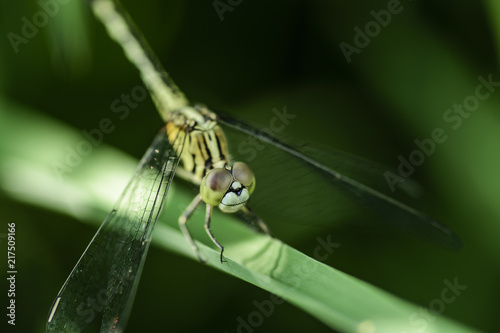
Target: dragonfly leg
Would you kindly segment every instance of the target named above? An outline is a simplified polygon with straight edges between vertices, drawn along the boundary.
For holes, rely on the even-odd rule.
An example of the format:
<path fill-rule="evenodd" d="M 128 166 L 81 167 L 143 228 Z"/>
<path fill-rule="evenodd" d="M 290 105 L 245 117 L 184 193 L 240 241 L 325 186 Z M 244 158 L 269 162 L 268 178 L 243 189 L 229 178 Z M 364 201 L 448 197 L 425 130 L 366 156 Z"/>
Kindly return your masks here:
<path fill-rule="evenodd" d="M 217 246 L 221 251 L 220 254 L 220 259 L 221 263 L 227 262 L 225 261 L 223 256 L 224 248 L 216 239 L 212 233 L 210 229 L 211 221 L 211 217 L 213 208 L 210 204 L 206 204 L 206 214 L 205 225 L 205 229 L 207 233 L 211 239 Z"/>
<path fill-rule="evenodd" d="M 205 263 L 206 259 L 202 257 L 198 247 L 196 244 L 187 227 L 187 223 L 189 219 L 202 201 L 202 198 L 200 194 L 198 194 L 184 211 L 178 220 L 179 226 L 181 230 L 186 238 L 190 243 L 197 257 L 200 262 Z"/>
<path fill-rule="evenodd" d="M 262 219 L 257 215 L 249 208 L 247 206 L 243 206 L 241 209 L 243 213 L 250 217 L 251 224 L 258 227 L 262 231 L 268 235 L 272 237 L 274 237 L 273 236 L 269 229 Z"/>

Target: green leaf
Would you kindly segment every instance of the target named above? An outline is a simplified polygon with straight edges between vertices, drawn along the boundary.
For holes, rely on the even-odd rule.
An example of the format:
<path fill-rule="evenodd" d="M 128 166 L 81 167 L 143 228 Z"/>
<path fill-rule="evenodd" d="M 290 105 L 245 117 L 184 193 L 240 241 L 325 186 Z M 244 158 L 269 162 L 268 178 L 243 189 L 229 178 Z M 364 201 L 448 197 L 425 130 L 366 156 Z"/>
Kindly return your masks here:
<path fill-rule="evenodd" d="M 234 217 L 216 212 L 213 219 L 217 222 L 216 235 L 225 241 L 227 263 L 220 264 L 218 251 L 206 236 L 201 235 L 202 228 L 192 228 L 204 256 L 208 258 L 208 265 L 262 288 L 297 306 L 332 328 L 344 332 L 472 332 L 469 328 L 442 317 L 433 317 L 432 321 L 422 319 L 422 309 L 360 280 L 322 263 L 340 244 L 332 244 L 329 236 L 319 240 L 314 259 L 283 243 L 279 240 L 256 234 L 240 223 L 235 223 Z M 85 145 L 85 138 L 75 130 L 37 114 L 19 105 L 2 103 L 0 110 L 0 183 L 3 190 L 16 199 L 66 214 L 98 226 L 127 182 L 137 162 L 133 159 L 103 144 L 93 147 L 88 155 L 72 155 Z M 181 183 L 177 183 L 171 188 L 164 211 L 154 233 L 153 243 L 157 246 L 196 260 L 192 250 L 176 226 L 179 214 L 194 196 L 192 188 Z M 56 172 L 58 164 L 68 167 L 72 172 Z M 71 167 L 67 162 L 70 155 L 73 159 Z"/>

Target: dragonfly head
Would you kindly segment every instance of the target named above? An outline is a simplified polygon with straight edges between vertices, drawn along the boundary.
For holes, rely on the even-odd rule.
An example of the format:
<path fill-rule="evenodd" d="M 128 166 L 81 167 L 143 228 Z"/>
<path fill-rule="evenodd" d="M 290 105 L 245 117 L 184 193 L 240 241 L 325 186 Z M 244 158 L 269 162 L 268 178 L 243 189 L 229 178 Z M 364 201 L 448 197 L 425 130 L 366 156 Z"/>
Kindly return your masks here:
<path fill-rule="evenodd" d="M 226 213 L 234 213 L 244 206 L 255 189 L 255 176 L 249 166 L 241 162 L 236 162 L 232 167 L 226 168 L 215 168 L 209 171 L 203 179 L 200 187 L 200 191 L 203 201 L 208 204 L 214 206 L 218 206 L 220 210 Z"/>

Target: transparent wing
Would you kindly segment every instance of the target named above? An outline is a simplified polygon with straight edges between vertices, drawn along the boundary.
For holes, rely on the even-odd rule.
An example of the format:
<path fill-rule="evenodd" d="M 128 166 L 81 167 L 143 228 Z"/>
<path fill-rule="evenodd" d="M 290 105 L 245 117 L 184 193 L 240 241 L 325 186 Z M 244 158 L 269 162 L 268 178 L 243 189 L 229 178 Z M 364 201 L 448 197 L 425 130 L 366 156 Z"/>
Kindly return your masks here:
<path fill-rule="evenodd" d="M 102 314 L 101 332 L 121 332 L 125 326 L 129 315 L 152 235 L 153 229 L 160 213 L 180 158 L 176 153 L 181 151 L 184 143 L 185 136 L 182 132 L 171 146 L 164 127 L 156 137 L 142 159 L 134 175 L 110 214 L 106 218 L 66 281 L 56 298 L 50 310 L 47 325 L 47 332 L 80 332 Z"/>
<path fill-rule="evenodd" d="M 384 190 L 384 186 L 376 185 L 383 176 L 374 166 L 363 166 L 362 160 L 348 157 L 330 150 L 326 153 L 316 147 L 293 144 L 279 140 L 267 132 L 238 121 L 228 116 L 221 116 L 219 121 L 235 132 L 233 138 L 231 132 L 226 130 L 231 143 L 234 160 L 240 160 L 251 165 L 257 177 L 257 182 L 267 184 L 265 196 L 254 194 L 251 204 L 257 208 L 256 212 L 265 219 L 273 218 L 290 220 L 313 221 L 329 221 L 341 216 L 352 207 L 353 202 L 360 202 L 384 220 L 412 231 L 425 239 L 453 248 L 459 248 L 461 244 L 458 238 L 451 230 L 422 213 L 390 195 Z M 130 61 L 136 65 L 151 93 L 160 113 L 165 118 L 171 110 L 186 105 L 187 101 L 164 70 L 138 30 L 116 0 L 88 0 L 91 4 L 95 14 L 105 25 L 111 37 L 121 45 Z M 400 185 L 401 192 L 413 193 L 418 192 L 418 187 L 406 181 Z"/>
<path fill-rule="evenodd" d="M 414 196 L 420 192 L 419 186 L 409 180 L 399 184 L 399 188 L 394 196 L 387 185 L 384 174 L 387 169 L 350 155 L 315 145 L 286 141 L 273 136 L 270 132 L 243 122 L 225 114 L 219 113 L 219 123 L 224 125 L 224 130 L 231 145 L 230 150 L 233 160 L 248 163 L 255 173 L 257 184 L 266 184 L 265 189 L 258 185 L 248 205 L 264 220 L 283 220 L 304 223 L 330 223 L 340 218 L 360 205 L 367 208 L 382 220 L 407 230 L 428 241 L 453 249 L 460 249 L 461 241 L 453 231 L 428 216 L 404 203 L 414 201 Z"/>

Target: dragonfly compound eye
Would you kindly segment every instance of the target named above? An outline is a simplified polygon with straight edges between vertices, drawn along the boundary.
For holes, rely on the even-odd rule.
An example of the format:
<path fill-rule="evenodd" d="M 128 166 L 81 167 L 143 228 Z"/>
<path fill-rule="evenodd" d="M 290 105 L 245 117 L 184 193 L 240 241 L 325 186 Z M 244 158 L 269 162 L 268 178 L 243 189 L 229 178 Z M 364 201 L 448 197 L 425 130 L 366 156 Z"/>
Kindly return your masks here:
<path fill-rule="evenodd" d="M 200 191 L 203 201 L 208 204 L 214 206 L 218 206 L 224 195 L 229 188 L 233 180 L 233 177 L 229 171 L 225 169 L 212 169 L 207 173 L 203 179 L 201 184 Z"/>
<path fill-rule="evenodd" d="M 250 195 L 251 193 L 252 195 L 254 188 L 255 190 L 255 178 L 254 174 L 248 165 L 242 162 L 237 162 L 233 165 L 232 170 L 232 172 L 235 179 L 237 180 L 248 189 Z"/>

